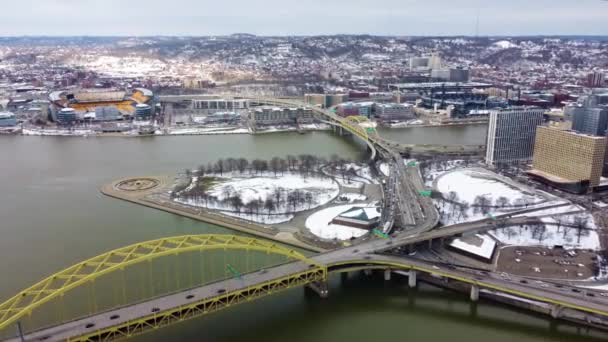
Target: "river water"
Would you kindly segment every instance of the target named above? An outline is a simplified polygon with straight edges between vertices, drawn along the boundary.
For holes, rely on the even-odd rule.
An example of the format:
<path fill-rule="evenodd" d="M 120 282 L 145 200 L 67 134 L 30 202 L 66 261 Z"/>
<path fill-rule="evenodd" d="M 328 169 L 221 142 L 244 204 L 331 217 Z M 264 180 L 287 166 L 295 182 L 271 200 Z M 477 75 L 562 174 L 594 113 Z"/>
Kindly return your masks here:
<path fill-rule="evenodd" d="M 97 190 L 100 185 L 125 176 L 172 174 L 179 170 L 227 157 L 268 158 L 290 154 L 310 153 L 328 157 L 335 153 L 345 158 L 364 159 L 367 155 L 358 143 L 324 132 L 306 134 L 231 135 L 135 138 L 73 138 L 0 136 L 0 261 L 0 301 L 54 272 L 102 252 L 136 242 L 168 236 L 211 233 L 231 233 L 226 229 L 103 196 Z M 555 328 L 548 319 L 483 301 L 472 307 L 466 296 L 421 285 L 418 290 L 409 290 L 399 281 L 385 282 L 380 279 L 352 275 L 346 282 L 333 278 L 330 299 L 324 300 L 306 295 L 302 289 L 293 290 L 246 305 L 241 305 L 207 317 L 186 322 L 137 338 L 141 341 L 373 341 L 414 340 L 439 341 L 448 339 L 474 341 L 594 341 L 607 335 L 562 325 Z M 483 144 L 485 126 L 464 129 L 452 127 L 425 132 L 425 128 L 397 130 L 388 138 L 411 143 L 415 134 L 426 142 L 429 135 L 434 143 Z"/>

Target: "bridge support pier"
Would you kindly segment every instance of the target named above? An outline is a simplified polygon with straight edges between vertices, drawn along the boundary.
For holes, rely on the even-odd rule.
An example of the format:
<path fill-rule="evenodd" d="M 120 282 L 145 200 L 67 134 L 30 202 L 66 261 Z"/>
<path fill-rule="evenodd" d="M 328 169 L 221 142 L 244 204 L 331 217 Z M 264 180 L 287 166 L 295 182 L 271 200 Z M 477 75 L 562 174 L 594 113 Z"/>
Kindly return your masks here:
<path fill-rule="evenodd" d="M 384 271 L 384 280 L 386 281 L 390 281 L 391 279 L 391 271 L 392 270 L 388 269 Z"/>
<path fill-rule="evenodd" d="M 417 284 L 417 271 L 413 270 L 410 270 L 408 276 L 408 284 L 410 288 L 415 288 Z"/>
<path fill-rule="evenodd" d="M 342 273 L 340 273 L 340 275 L 341 283 L 344 284 L 348 279 L 348 273 L 346 272 Z"/>
<path fill-rule="evenodd" d="M 373 275 L 372 274 L 372 270 L 370 269 L 366 269 L 362 272 L 364 272 L 364 275 L 369 276 Z"/>
<path fill-rule="evenodd" d="M 318 294 L 320 298 L 324 299 L 328 298 L 329 295 L 328 284 L 325 280 L 324 282 L 316 282 L 308 285 L 308 288 Z"/>
<path fill-rule="evenodd" d="M 476 285 L 472 285 L 470 291 L 470 297 L 471 301 L 476 302 L 479 300 L 479 287 Z"/>
<path fill-rule="evenodd" d="M 558 305 L 554 305 L 551 309 L 551 316 L 552 318 L 557 319 L 561 316 L 562 306 Z"/>

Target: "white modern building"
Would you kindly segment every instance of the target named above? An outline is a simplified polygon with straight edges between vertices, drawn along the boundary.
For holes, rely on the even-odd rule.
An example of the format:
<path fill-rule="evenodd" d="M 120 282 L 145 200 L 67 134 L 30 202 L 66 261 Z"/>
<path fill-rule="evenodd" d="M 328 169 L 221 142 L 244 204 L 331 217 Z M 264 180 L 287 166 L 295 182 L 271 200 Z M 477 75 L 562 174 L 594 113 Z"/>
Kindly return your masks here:
<path fill-rule="evenodd" d="M 14 114 L 10 112 L 0 112 L 0 127 L 9 127 L 17 125 L 17 122 Z"/>
<path fill-rule="evenodd" d="M 490 111 L 487 139 L 486 154 L 485 160 L 488 165 L 496 165 L 496 164 L 531 160 L 534 149 L 534 144 L 537 127 L 543 124 L 545 110 L 537 107 L 513 107 L 515 108 L 500 110 L 494 110 Z"/>

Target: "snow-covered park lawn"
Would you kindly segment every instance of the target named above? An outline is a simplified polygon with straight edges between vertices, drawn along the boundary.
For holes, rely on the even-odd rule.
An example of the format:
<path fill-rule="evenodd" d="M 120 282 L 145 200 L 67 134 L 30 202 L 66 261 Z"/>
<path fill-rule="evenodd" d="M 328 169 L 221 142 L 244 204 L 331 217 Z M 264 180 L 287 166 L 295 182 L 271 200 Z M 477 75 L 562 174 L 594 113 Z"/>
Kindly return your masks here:
<path fill-rule="evenodd" d="M 341 225 L 333 224 L 331 222 L 335 217 L 354 207 L 358 207 L 363 205 L 343 205 L 326 208 L 315 213 L 308 217 L 306 221 L 306 228 L 314 235 L 324 239 L 329 239 L 348 240 L 352 238 L 360 237 L 368 233 L 368 230 L 349 227 Z M 375 207 L 367 207 L 370 209 L 365 211 L 370 219 L 381 215 L 375 209 Z"/>
<path fill-rule="evenodd" d="M 468 169 L 461 169 L 441 175 L 436 181 L 436 188 L 447 198 L 448 194 L 453 191 L 458 195 L 457 202 L 466 202 L 472 205 L 478 196 L 485 196 L 489 199 L 496 199 L 500 197 L 505 197 L 511 206 L 521 198 L 520 207 L 526 204 L 530 205 L 545 201 L 543 197 L 537 196 L 533 194 L 525 192 L 520 189 L 499 180 L 491 173 Z"/>
<path fill-rule="evenodd" d="M 328 177 L 310 176 L 304 177 L 298 174 L 290 173 L 275 176 L 269 172 L 261 176 L 238 174 L 229 178 L 216 178 L 205 192 L 208 197 L 184 196 L 177 197 L 176 201 L 193 206 L 217 210 L 225 214 L 238 217 L 252 221 L 271 224 L 286 222 L 292 219 L 295 213 L 316 208 L 333 200 L 339 193 L 339 185 Z M 241 207 L 232 205 L 230 199 L 239 197 L 242 203 Z M 261 204 L 257 207 L 247 208 L 246 204 L 256 200 Z M 272 210 L 264 204 L 269 200 L 273 202 Z M 296 191 L 298 195 L 298 200 L 289 200 Z"/>

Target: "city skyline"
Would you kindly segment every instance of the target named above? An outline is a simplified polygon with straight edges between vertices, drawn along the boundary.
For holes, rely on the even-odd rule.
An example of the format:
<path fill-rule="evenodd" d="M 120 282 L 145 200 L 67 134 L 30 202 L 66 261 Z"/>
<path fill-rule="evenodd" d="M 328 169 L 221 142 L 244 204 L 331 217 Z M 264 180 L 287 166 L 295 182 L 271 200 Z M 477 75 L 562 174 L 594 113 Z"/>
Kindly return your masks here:
<path fill-rule="evenodd" d="M 518 0 L 508 2 L 469 0 L 446 1 L 442 0 L 421 1 L 417 0 L 404 1 L 384 0 L 353 3 L 342 0 L 327 3 L 316 0 L 306 2 L 268 0 L 262 4 L 236 0 L 213 3 L 209 1 L 177 0 L 171 2 L 171 8 L 162 0 L 148 0 L 145 4 L 134 2 L 122 3 L 117 0 L 111 0 L 101 3 L 89 0 L 78 1 L 72 0 L 25 0 L 6 4 L 0 18 L 0 31 L 3 36 L 39 35 L 54 36 L 138 36 L 155 35 L 182 36 L 226 35 L 240 32 L 266 36 L 305 35 L 359 34 L 406 36 L 435 35 L 445 36 L 468 35 L 494 36 L 545 35 L 605 35 L 608 31 L 608 23 L 604 20 L 608 2 L 597 0 L 572 1 L 562 0 L 553 1 L 541 0 L 533 2 Z"/>

